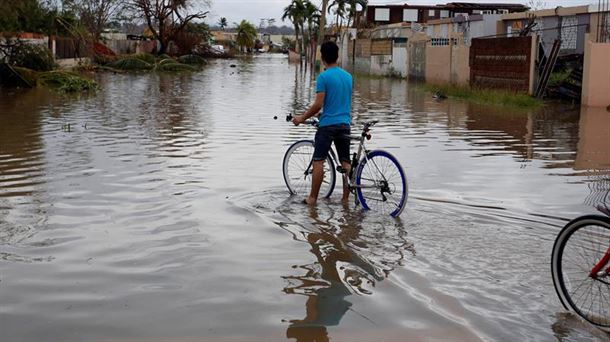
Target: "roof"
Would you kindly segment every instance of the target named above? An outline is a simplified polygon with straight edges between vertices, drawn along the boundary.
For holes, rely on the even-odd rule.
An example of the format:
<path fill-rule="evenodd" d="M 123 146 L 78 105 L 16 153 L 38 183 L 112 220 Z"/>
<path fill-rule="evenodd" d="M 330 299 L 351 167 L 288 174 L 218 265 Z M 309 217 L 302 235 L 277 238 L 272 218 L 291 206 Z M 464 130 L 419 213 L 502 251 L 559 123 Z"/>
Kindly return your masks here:
<path fill-rule="evenodd" d="M 502 15 L 501 20 L 517 20 L 526 19 L 533 14 L 537 17 L 562 16 L 569 16 L 573 15 L 589 13 L 590 11 L 590 7 L 586 5 L 584 6 L 562 7 L 561 6 L 551 9 L 546 9 L 534 11 L 515 13 L 506 14 Z"/>
<path fill-rule="evenodd" d="M 433 9 L 437 8 L 450 9 L 470 9 L 474 10 L 495 9 L 506 9 L 516 11 L 520 10 L 525 11 L 530 8 L 522 4 L 506 3 L 480 3 L 458 2 L 451 2 L 446 4 L 426 5 L 409 5 L 408 3 L 398 4 L 372 4 L 366 7 L 371 8 L 380 7 L 389 8 L 393 8 L 397 7 L 402 8 L 425 9 Z"/>
<path fill-rule="evenodd" d="M 479 3 L 457 2 L 453 2 L 443 5 L 438 5 L 436 6 L 443 7 L 459 9 L 471 9 L 475 10 L 480 9 L 480 10 L 493 8 L 494 9 L 524 10 L 522 11 L 529 10 L 529 7 L 521 4 L 507 3 Z"/>

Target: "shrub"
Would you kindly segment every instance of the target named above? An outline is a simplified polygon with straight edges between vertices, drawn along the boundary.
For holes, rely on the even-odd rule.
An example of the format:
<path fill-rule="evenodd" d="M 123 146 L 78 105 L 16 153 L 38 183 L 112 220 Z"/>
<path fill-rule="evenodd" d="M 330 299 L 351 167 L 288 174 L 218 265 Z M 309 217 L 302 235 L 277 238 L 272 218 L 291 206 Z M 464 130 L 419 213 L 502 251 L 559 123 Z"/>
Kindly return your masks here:
<path fill-rule="evenodd" d="M 47 72 L 41 73 L 39 79 L 39 83 L 51 87 L 55 88 L 63 92 L 79 92 L 95 90 L 98 88 L 97 83 L 93 80 L 81 76 L 73 73 L 62 71 L 51 71 Z"/>
<path fill-rule="evenodd" d="M 148 70 L 153 69 L 154 65 L 153 65 L 142 60 L 137 58 L 133 58 L 129 58 L 121 59 L 109 64 L 113 68 L 123 70 L 135 71 L 140 70 Z"/>
<path fill-rule="evenodd" d="M 55 66 L 54 58 L 51 51 L 46 46 L 38 45 L 25 44 L 16 48 L 16 49 L 11 57 L 10 63 L 13 65 L 30 69 L 37 71 L 47 71 L 52 70 Z"/>
<path fill-rule="evenodd" d="M 207 61 L 203 58 L 197 55 L 189 54 L 187 55 L 179 56 L 178 61 L 183 64 L 196 65 L 202 65 L 207 64 Z"/>
<path fill-rule="evenodd" d="M 178 62 L 177 61 L 173 59 L 169 58 L 165 59 L 163 59 L 158 61 L 158 65 L 170 64 L 174 64 Z"/>
<path fill-rule="evenodd" d="M 141 53 L 143 54 L 138 54 L 131 57 L 134 58 L 139 59 L 150 64 L 155 64 L 156 60 L 154 55 L 146 53 Z"/>
<path fill-rule="evenodd" d="M 172 59 L 172 57 L 166 54 L 162 54 L 158 56 L 157 55 L 157 60 Z"/>

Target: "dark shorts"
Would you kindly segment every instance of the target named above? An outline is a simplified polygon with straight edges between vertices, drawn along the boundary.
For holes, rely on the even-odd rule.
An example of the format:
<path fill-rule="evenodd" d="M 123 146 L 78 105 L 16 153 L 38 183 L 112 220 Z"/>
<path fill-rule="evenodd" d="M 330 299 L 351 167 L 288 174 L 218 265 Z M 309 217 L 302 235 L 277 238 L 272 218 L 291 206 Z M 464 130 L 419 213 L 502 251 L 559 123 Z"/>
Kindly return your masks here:
<path fill-rule="evenodd" d="M 315 161 L 320 161 L 326 159 L 330 150 L 332 142 L 334 142 L 338 157 L 340 162 L 350 162 L 350 125 L 341 124 L 337 125 L 326 126 L 318 128 L 315 138 L 315 145 L 313 159 Z"/>

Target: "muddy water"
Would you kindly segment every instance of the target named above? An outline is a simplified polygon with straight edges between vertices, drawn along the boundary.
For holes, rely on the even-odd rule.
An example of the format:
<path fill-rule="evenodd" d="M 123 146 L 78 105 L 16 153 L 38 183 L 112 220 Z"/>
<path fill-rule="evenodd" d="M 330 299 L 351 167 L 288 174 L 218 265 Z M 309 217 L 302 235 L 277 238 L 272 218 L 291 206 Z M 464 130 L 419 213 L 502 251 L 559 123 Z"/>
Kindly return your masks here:
<path fill-rule="evenodd" d="M 313 135 L 311 128 L 295 128 L 271 117 L 304 108 L 313 96 L 310 77 L 280 56 L 267 56 L 245 61 L 216 61 L 199 73 L 188 75 L 99 75 L 103 90 L 92 96 L 62 96 L 42 91 L 0 91 L 0 330 L 5 341 L 262 341 L 549 340 L 607 339 L 605 335 L 564 311 L 555 295 L 550 276 L 549 258 L 553 239 L 568 218 L 595 211 L 594 206 L 608 199 L 610 186 L 610 115 L 602 110 L 577 110 L 554 105 L 535 112 L 518 112 L 453 101 L 438 102 L 403 81 L 358 78 L 355 86 L 354 123 L 374 118 L 382 121 L 374 130 L 370 148 L 386 148 L 404 164 L 411 190 L 408 206 L 399 221 L 339 204 L 338 195 L 310 210 L 286 194 L 281 173 L 282 154 L 293 141 Z"/>

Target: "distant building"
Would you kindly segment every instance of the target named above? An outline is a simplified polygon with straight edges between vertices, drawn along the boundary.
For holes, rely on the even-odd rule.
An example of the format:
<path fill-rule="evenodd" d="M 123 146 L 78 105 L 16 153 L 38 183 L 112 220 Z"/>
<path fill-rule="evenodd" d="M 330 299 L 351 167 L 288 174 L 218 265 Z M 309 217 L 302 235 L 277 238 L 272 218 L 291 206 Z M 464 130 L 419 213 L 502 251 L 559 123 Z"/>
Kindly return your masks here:
<path fill-rule="evenodd" d="M 560 55 L 571 54 L 583 54 L 585 47 L 585 35 L 589 34 L 591 40 L 597 40 L 599 16 L 605 14 L 595 5 L 588 6 L 560 7 L 552 9 L 547 9 L 522 13 L 514 13 L 501 16 L 500 33 L 509 36 L 518 35 L 526 27 L 530 20 L 534 20 L 536 24 L 532 31 L 538 34 L 543 45 L 545 54 L 548 54 L 556 39 L 561 39 Z M 606 8 L 605 15 L 610 15 L 610 12 Z"/>
<path fill-rule="evenodd" d="M 372 26 L 392 24 L 405 22 L 418 23 L 422 24 L 432 20 L 451 18 L 461 15 L 464 16 L 488 14 L 505 14 L 528 11 L 528 7 L 520 4 L 474 3 L 458 2 L 453 2 L 442 5 L 410 5 L 406 4 L 398 5 L 369 5 L 364 16 L 364 20 L 368 26 Z"/>
<path fill-rule="evenodd" d="M 462 40 L 466 45 L 470 45 L 471 39 L 476 38 L 494 36 L 497 34 L 498 20 L 500 20 L 501 14 L 475 14 L 470 16 L 459 15 L 451 18 L 430 20 L 426 26 L 426 33 L 430 38 L 433 45 L 448 45 L 450 39 L 455 39 Z"/>

